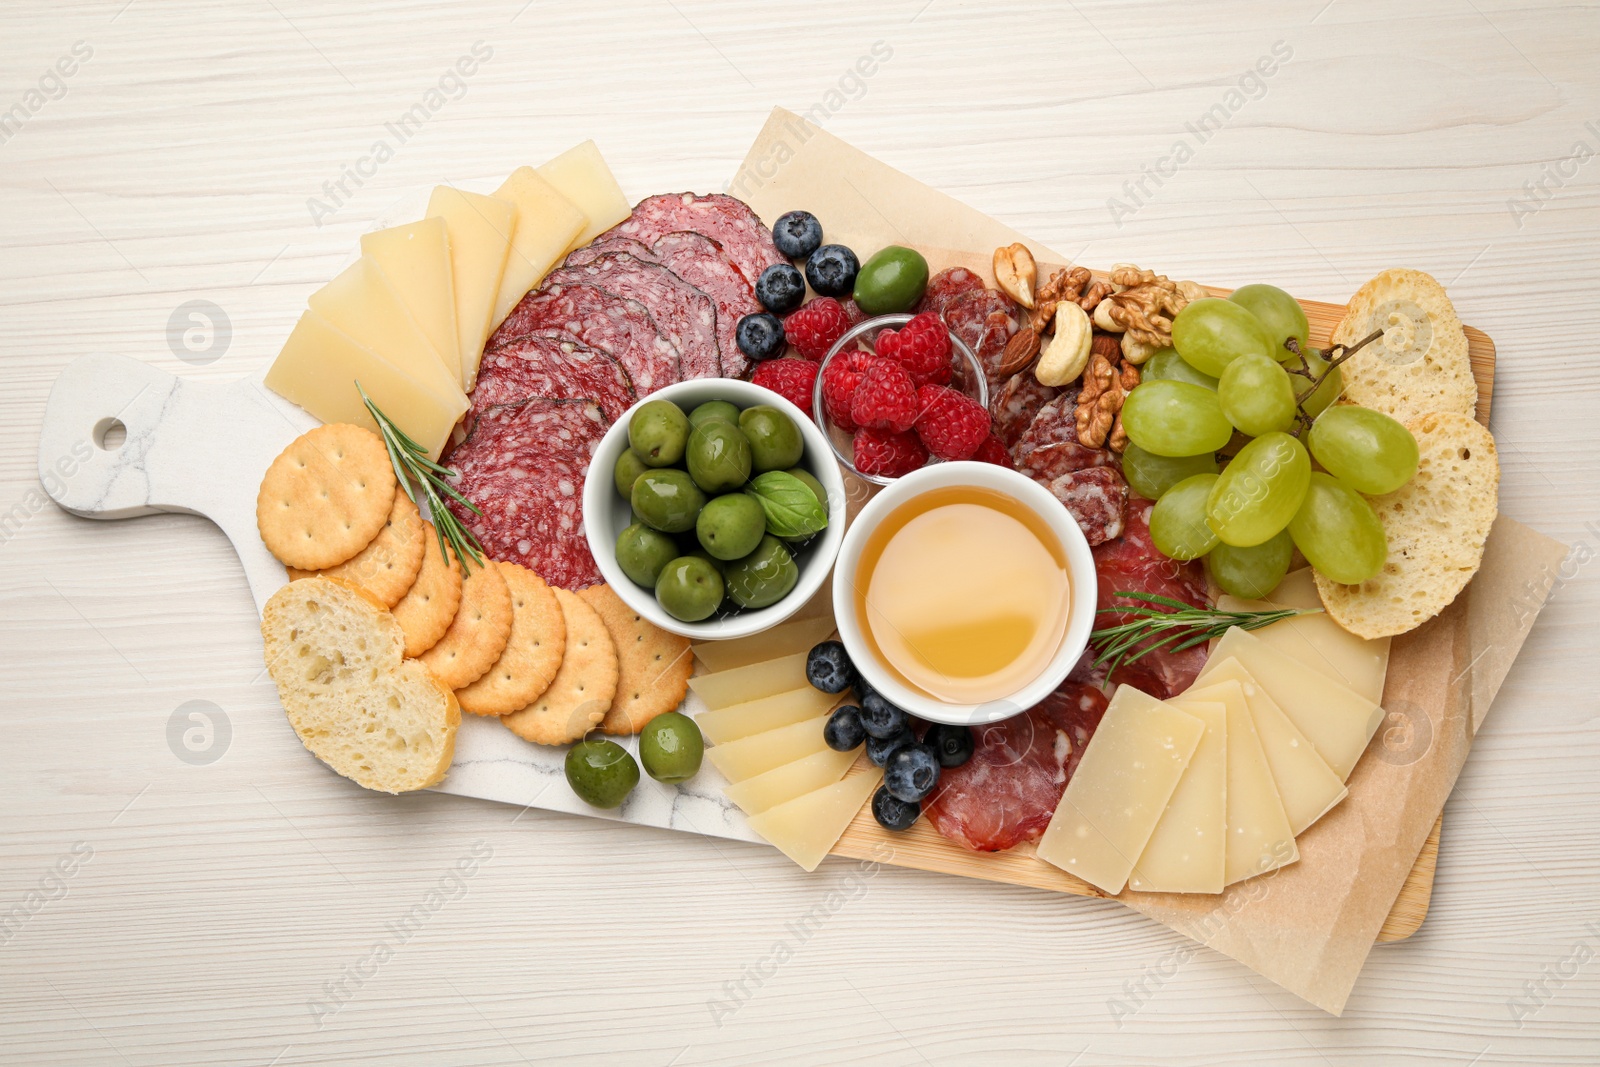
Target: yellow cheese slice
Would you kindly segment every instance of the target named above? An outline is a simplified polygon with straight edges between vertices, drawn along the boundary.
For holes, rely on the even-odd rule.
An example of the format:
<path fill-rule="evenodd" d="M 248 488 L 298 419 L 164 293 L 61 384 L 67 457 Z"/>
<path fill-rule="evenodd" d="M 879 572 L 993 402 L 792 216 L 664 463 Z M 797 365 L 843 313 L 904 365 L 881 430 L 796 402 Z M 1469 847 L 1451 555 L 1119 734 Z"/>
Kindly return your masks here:
<path fill-rule="evenodd" d="M 491 329 L 499 325 L 528 291 L 535 287 L 554 264 L 568 249 L 587 224 L 587 217 L 530 167 L 522 167 L 513 172 L 494 194 L 495 198 L 515 206 L 517 214 L 511 246 L 491 317 Z"/>
<path fill-rule="evenodd" d="M 714 710 L 796 689 L 808 684 L 805 677 L 806 652 L 799 652 L 779 659 L 756 663 L 730 670 L 692 677 L 688 684 L 710 709 Z"/>
<path fill-rule="evenodd" d="M 826 716 L 820 716 L 716 746 L 706 750 L 706 758 L 731 782 L 741 782 L 773 769 L 828 749 L 822 737 Z"/>
<path fill-rule="evenodd" d="M 1348 793 L 1340 778 L 1317 753 L 1313 746 L 1248 672 L 1234 659 L 1229 658 L 1217 663 L 1205 678 L 1207 683 L 1236 682 L 1240 685 L 1292 832 L 1297 836 L 1343 799 Z"/>
<path fill-rule="evenodd" d="M 437 458 L 468 403 L 458 392 L 452 397 L 425 386 L 376 352 L 362 345 L 312 311 L 305 311 L 266 375 L 265 385 L 326 423 L 352 423 L 378 431 L 354 384 L 358 380 L 374 402 L 401 429 Z"/>
<path fill-rule="evenodd" d="M 1203 721 L 1206 730 L 1142 853 L 1129 876 L 1128 888 L 1139 891 L 1186 893 L 1220 893 L 1224 885 L 1227 836 L 1227 705 L 1185 697 L 1168 701 L 1173 706 Z"/>
<path fill-rule="evenodd" d="M 1204 732 L 1204 722 L 1126 684 L 1117 689 L 1037 848 L 1038 856 L 1112 895 L 1121 891 L 1167 805 Z"/>
<path fill-rule="evenodd" d="M 722 671 L 804 652 L 830 637 L 835 628 L 831 615 L 789 621 L 771 629 L 748 637 L 731 640 L 697 642 L 693 647 L 695 656 L 708 671 Z"/>
<path fill-rule="evenodd" d="M 855 761 L 860 751 L 841 752 L 827 749 L 728 786 L 724 793 L 748 815 L 755 815 L 788 801 L 824 788 L 841 780 Z"/>
<path fill-rule="evenodd" d="M 631 214 L 631 206 L 594 142 L 590 139 L 576 146 L 537 168 L 536 172 L 587 216 L 587 224 L 572 243 L 571 247 L 586 244 L 601 233 L 624 220 Z"/>
<path fill-rule="evenodd" d="M 450 375 L 459 383 L 461 379 L 461 358 L 447 227 L 443 219 L 428 218 L 421 221 L 368 233 L 361 238 L 361 252 L 373 259 L 394 291 L 398 294 L 441 359 Z"/>
<path fill-rule="evenodd" d="M 823 693 L 807 685 L 794 690 L 698 714 L 695 720 L 705 738 L 717 746 L 811 718 L 829 711 L 842 699 L 839 695 Z"/>
<path fill-rule="evenodd" d="M 1316 586 L 1312 568 L 1305 567 L 1288 574 L 1266 599 L 1277 605 L 1306 609 L 1317 609 L 1323 606 Z"/>
<path fill-rule="evenodd" d="M 783 803 L 749 818 L 748 825 L 764 839 L 778 848 L 808 872 L 815 870 L 877 788 L 883 777 L 882 768 L 869 767 L 867 771 L 846 778 L 838 783 Z"/>
<path fill-rule="evenodd" d="M 1250 632 L 1258 639 L 1290 656 L 1307 668 L 1344 685 L 1375 704 L 1381 702 L 1392 638 L 1366 640 L 1346 631 L 1324 612 L 1296 616 Z M 1274 602 L 1244 601 L 1224 594 L 1217 599 L 1217 609 L 1232 611 L 1270 610 L 1283 606 Z"/>
<path fill-rule="evenodd" d="M 1232 628 L 1219 641 L 1197 679 L 1197 684 L 1208 682 L 1208 674 L 1219 663 L 1232 656 L 1250 674 L 1310 742 L 1320 756 L 1342 781 L 1346 781 L 1384 715 L 1381 707 L 1337 683 L 1303 667 L 1296 660 L 1240 628 Z"/>
<path fill-rule="evenodd" d="M 515 225 L 516 208 L 505 201 L 440 185 L 432 191 L 427 211 L 429 216 L 442 218 L 447 226 L 461 360 L 460 385 L 465 392 L 472 389 L 485 342 L 492 328 L 490 319 L 495 307 Z"/>

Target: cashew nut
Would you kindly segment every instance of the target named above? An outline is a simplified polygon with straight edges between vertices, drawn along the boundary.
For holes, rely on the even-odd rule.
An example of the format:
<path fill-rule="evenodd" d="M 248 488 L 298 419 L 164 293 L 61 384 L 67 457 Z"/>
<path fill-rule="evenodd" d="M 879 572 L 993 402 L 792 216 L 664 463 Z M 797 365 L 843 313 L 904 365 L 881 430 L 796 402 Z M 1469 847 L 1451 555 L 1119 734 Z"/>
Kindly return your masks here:
<path fill-rule="evenodd" d="M 1157 352 L 1161 350 L 1161 346 L 1146 344 L 1138 340 L 1130 333 L 1124 333 L 1121 338 L 1120 343 L 1121 350 L 1124 360 L 1130 364 L 1139 365 L 1145 362 Z"/>
<path fill-rule="evenodd" d="M 1019 304 L 1029 309 L 1035 308 L 1035 286 L 1037 279 L 1037 266 L 1032 253 L 1020 242 L 996 249 L 993 256 L 993 271 L 998 287 Z"/>
<path fill-rule="evenodd" d="M 1053 337 L 1041 352 L 1035 370 L 1036 379 L 1045 386 L 1063 386 L 1078 378 L 1083 372 L 1089 360 L 1091 350 L 1092 330 L 1088 314 L 1077 304 L 1063 300 L 1056 309 Z"/>
<path fill-rule="evenodd" d="M 1208 292 L 1198 283 L 1191 281 L 1179 281 L 1177 285 L 1177 292 L 1184 298 L 1185 304 L 1209 296 Z"/>
<path fill-rule="evenodd" d="M 1111 317 L 1110 312 L 1113 305 L 1111 297 L 1107 297 L 1095 306 L 1093 314 L 1093 325 L 1102 330 L 1114 333 L 1123 333 L 1126 328 Z"/>

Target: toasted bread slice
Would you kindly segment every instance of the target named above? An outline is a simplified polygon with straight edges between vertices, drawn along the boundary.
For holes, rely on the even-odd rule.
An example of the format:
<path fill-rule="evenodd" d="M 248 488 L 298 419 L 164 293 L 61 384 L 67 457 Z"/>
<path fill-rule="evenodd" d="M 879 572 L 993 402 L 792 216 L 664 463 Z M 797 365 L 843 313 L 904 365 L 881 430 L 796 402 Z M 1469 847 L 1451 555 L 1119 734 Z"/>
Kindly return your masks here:
<path fill-rule="evenodd" d="M 367 788 L 394 793 L 424 788 L 442 780 L 453 758 L 460 711 L 455 695 L 418 661 L 404 659 L 405 638 L 399 624 L 377 597 L 341 579 L 313 577 L 292 582 L 269 598 L 261 618 L 266 664 L 291 724 L 307 749 L 337 772 Z"/>
<path fill-rule="evenodd" d="M 1371 639 L 1408 632 L 1438 613 L 1451 603 L 1481 565 L 1485 541 L 1497 513 L 1499 470 L 1495 441 L 1489 431 L 1467 415 L 1432 412 L 1407 424 L 1417 441 L 1421 458 L 1415 478 L 1401 489 L 1369 500 L 1385 528 L 1389 555 L 1380 574 L 1359 585 L 1340 585 L 1317 573 L 1315 579 L 1321 600 L 1331 617 L 1352 634 Z"/>
<path fill-rule="evenodd" d="M 1343 365 L 1344 398 L 1406 422 L 1435 411 L 1473 416 L 1478 394 L 1468 355 L 1468 342 L 1457 314 L 1443 287 L 1431 276 L 1421 271 L 1394 269 L 1382 272 L 1361 287 L 1349 302 L 1347 313 L 1331 335 L 1335 344 L 1353 345 L 1378 329 L 1385 333 Z"/>

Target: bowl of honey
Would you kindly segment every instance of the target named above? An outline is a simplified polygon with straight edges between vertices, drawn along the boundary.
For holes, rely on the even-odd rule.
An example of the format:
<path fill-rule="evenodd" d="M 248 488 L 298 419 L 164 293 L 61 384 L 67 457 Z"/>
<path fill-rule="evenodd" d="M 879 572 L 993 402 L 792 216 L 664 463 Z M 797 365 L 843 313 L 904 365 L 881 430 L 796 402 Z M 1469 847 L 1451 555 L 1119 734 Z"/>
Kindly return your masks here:
<path fill-rule="evenodd" d="M 1006 719 L 1038 703 L 1061 683 L 1087 647 L 1095 616 L 1097 585 L 1091 550 L 1074 519 L 1047 490 L 1022 474 L 991 464 L 961 461 L 930 465 L 900 478 L 873 497 L 848 528 L 835 565 L 832 591 L 839 634 L 858 672 L 890 702 L 928 721 L 973 726 Z"/>

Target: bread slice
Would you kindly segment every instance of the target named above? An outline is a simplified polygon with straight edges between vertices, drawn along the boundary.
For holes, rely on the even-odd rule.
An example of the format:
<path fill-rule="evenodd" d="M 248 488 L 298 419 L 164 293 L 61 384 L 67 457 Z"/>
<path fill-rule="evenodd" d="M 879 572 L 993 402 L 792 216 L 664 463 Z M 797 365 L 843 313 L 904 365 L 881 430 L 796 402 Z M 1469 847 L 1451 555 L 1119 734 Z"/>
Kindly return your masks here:
<path fill-rule="evenodd" d="M 1468 416 L 1457 413 L 1431 413 L 1407 424 L 1418 443 L 1420 456 L 1417 475 L 1402 489 L 1369 500 L 1385 528 L 1389 555 L 1380 574 L 1359 585 L 1340 585 L 1316 573 L 1317 590 L 1329 615 L 1345 629 L 1361 637 L 1371 639 L 1407 632 L 1440 612 L 1453 601 L 1481 565 L 1485 541 L 1497 513 L 1499 470 L 1495 441 L 1487 429 Z"/>
<path fill-rule="evenodd" d="M 262 625 L 266 664 L 291 725 L 307 749 L 340 774 L 369 789 L 395 793 L 428 787 L 442 780 L 452 761 L 461 712 L 454 694 L 418 661 L 404 659 L 405 637 L 398 623 L 377 597 L 343 580 L 318 576 L 292 582 L 270 597 L 263 612 Z"/>
<path fill-rule="evenodd" d="M 1384 271 L 1362 286 L 1349 302 L 1347 313 L 1331 335 L 1334 344 L 1353 345 L 1377 329 L 1385 334 L 1343 364 L 1344 398 L 1407 422 L 1431 412 L 1449 412 L 1471 417 L 1479 396 L 1469 360 L 1467 340 L 1457 314 L 1443 287 L 1432 276 L 1420 271 L 1397 269 Z"/>

